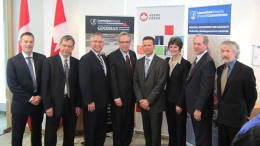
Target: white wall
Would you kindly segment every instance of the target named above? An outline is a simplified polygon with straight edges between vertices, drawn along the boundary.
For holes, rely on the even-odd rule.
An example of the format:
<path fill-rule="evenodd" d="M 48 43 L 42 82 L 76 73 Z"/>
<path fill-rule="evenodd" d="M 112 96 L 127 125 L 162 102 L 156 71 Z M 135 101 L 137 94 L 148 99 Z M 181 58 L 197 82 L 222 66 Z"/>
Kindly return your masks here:
<path fill-rule="evenodd" d="M 235 41 L 238 42 L 241 48 L 241 55 L 239 61 L 240 61 L 250 66 L 254 69 L 257 82 L 258 93 L 260 93 L 260 66 L 251 66 L 252 58 L 252 43 L 256 44 L 260 44 L 260 36 L 259 38 L 260 30 L 260 21 L 257 15 L 260 13 L 260 0 L 254 0 L 249 1 L 239 0 L 203 0 L 205 1 L 197 0 L 184 0 L 182 1 L 176 0 L 115 0 L 111 1 L 97 0 L 63 0 L 69 33 L 76 39 L 76 48 L 73 55 L 79 58 L 85 54 L 85 15 L 114 16 L 136 16 L 136 7 L 153 6 L 178 5 L 184 5 L 187 7 L 193 7 L 224 4 L 232 4 L 231 23 L 231 34 L 230 38 Z M 36 40 L 35 51 L 42 53 L 49 56 L 50 52 L 51 38 L 53 31 L 54 16 L 55 12 L 56 0 L 46 0 L 40 1 L 32 0 L 28 0 L 31 19 L 31 30 L 35 35 Z M 19 17 L 20 1 L 13 0 L 14 10 L 13 8 L 14 16 L 14 33 L 17 37 L 18 23 Z M 260 104 L 259 98 L 256 102 Z M 217 50 L 221 46 L 216 46 Z M 139 34 L 135 31 L 135 35 Z M 17 38 L 16 36 L 15 41 L 16 42 Z M 187 21 L 185 25 L 187 26 Z"/>

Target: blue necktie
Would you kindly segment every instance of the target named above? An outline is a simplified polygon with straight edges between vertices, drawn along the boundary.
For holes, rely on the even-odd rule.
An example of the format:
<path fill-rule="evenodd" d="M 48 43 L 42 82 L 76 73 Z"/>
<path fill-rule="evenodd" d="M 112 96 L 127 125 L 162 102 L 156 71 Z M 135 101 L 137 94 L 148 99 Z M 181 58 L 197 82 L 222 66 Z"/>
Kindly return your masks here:
<path fill-rule="evenodd" d="M 37 91 L 37 84 L 36 79 L 34 73 L 33 66 L 31 60 L 32 57 L 26 57 L 26 58 L 28 61 L 28 63 L 27 63 L 30 73 L 33 83 L 33 87 L 34 91 Z"/>

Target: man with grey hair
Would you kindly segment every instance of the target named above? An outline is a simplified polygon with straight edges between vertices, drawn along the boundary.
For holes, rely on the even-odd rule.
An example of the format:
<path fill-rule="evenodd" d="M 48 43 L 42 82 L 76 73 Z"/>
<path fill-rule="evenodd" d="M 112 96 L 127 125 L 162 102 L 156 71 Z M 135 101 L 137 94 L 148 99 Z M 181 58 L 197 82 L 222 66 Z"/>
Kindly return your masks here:
<path fill-rule="evenodd" d="M 218 120 L 217 118 L 218 126 L 218 146 L 230 146 L 235 136 L 243 125 L 247 122 L 247 117 L 249 117 L 254 106 L 257 97 L 256 82 L 253 69 L 243 64 L 237 60 L 240 52 L 238 43 L 228 40 L 221 43 L 221 54 L 224 64 L 217 68 L 217 85 L 218 107 Z"/>
<path fill-rule="evenodd" d="M 119 48 L 113 52 L 108 56 L 109 67 L 110 71 L 110 87 L 111 91 L 112 109 L 112 114 L 113 136 L 113 146 L 128 146 L 131 142 L 133 134 L 134 126 L 134 115 L 135 97 L 133 87 L 133 73 L 135 65 L 136 60 L 136 55 L 134 51 L 130 50 L 131 41 L 131 37 L 129 33 L 125 32 L 121 32 L 118 37 Z"/>
<path fill-rule="evenodd" d="M 42 71 L 42 82 L 41 86 L 42 94 L 42 98 L 44 109 L 46 113 L 45 139 L 45 146 L 57 146 L 57 132 L 60 123 L 60 119 L 62 118 L 63 126 L 63 131 L 64 135 L 63 140 L 63 146 L 73 146 L 74 144 L 75 131 L 77 119 L 80 113 L 81 97 L 79 89 L 78 72 L 78 66 L 79 60 L 71 56 L 71 54 L 75 47 L 75 43 L 74 38 L 70 35 L 64 35 L 60 40 L 59 46 L 60 50 L 59 54 L 50 57 L 45 60 L 43 64 Z"/>

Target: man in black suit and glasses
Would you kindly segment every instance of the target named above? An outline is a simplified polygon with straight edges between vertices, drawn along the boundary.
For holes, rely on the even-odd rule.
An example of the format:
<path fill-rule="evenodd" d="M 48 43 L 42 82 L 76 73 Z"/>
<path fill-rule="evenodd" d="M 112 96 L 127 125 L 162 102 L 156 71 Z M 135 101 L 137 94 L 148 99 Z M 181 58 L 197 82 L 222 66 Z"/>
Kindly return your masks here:
<path fill-rule="evenodd" d="M 136 60 L 136 56 L 135 51 L 129 50 L 131 42 L 131 38 L 130 34 L 126 32 L 119 33 L 118 40 L 119 48 L 115 51 L 111 53 L 108 57 L 110 72 L 110 86 L 112 97 L 112 114 L 113 136 L 113 146 L 128 146 L 131 142 L 133 134 L 134 126 L 134 115 L 135 97 L 133 87 L 133 72 L 135 65 Z"/>

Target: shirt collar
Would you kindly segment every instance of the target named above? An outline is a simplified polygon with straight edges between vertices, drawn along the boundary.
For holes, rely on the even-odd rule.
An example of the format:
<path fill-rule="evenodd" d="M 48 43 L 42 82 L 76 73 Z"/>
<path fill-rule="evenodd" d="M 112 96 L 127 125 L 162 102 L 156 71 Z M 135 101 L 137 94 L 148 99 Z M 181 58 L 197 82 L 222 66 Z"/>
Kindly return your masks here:
<path fill-rule="evenodd" d="M 67 59 L 69 63 L 70 60 L 70 56 L 66 57 L 68 58 L 63 57 L 59 52 L 59 55 L 62 61 L 65 61 L 63 60 Z"/>
<path fill-rule="evenodd" d="M 197 54 L 197 58 L 196 63 L 200 60 L 207 51 L 207 50 L 202 53 L 198 55 Z"/>
<path fill-rule="evenodd" d="M 125 52 L 122 51 L 121 48 L 119 49 L 122 54 L 124 57 L 125 59 L 126 55 L 130 56 L 129 53 L 129 51 Z"/>
<path fill-rule="evenodd" d="M 101 53 L 99 53 L 95 52 L 93 49 L 90 50 L 97 56 Z"/>
<path fill-rule="evenodd" d="M 25 59 L 27 58 L 25 57 L 29 57 L 33 58 L 33 52 L 28 56 L 27 54 L 22 51 L 22 54 Z"/>
<path fill-rule="evenodd" d="M 153 52 L 153 54 L 148 57 L 149 56 L 145 56 L 145 60 L 147 58 L 151 59 L 149 60 L 152 61 L 154 57 L 155 54 Z"/>
<path fill-rule="evenodd" d="M 229 64 L 230 70 L 232 70 L 237 60 L 236 59 L 234 60 Z M 225 66 L 226 66 L 226 65 L 225 64 Z"/>

